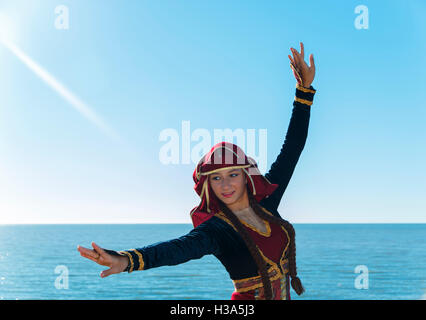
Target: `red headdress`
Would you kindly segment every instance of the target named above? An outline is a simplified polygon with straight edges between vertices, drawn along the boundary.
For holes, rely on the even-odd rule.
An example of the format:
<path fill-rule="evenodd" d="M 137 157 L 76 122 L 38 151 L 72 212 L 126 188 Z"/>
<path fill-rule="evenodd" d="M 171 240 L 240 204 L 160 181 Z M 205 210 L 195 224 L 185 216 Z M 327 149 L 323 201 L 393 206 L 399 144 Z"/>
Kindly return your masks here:
<path fill-rule="evenodd" d="M 200 197 L 201 201 L 199 205 L 191 210 L 191 217 L 194 227 L 196 227 L 205 221 L 211 218 L 216 213 L 220 211 L 218 200 L 210 186 L 208 175 L 224 169 L 241 168 L 246 175 L 248 187 L 258 202 L 273 193 L 278 186 L 269 182 L 260 172 L 254 159 L 245 155 L 244 151 L 236 145 L 228 142 L 220 142 L 213 146 L 209 152 L 201 158 L 194 171 L 193 175 L 193 179 L 195 183 L 194 189 Z"/>

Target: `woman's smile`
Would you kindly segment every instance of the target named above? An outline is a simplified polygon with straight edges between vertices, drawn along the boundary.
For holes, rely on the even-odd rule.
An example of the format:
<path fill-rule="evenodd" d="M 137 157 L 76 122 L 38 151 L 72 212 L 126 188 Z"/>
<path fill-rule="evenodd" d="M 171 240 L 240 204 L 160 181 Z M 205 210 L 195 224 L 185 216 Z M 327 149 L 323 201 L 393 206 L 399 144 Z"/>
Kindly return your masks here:
<path fill-rule="evenodd" d="M 229 193 L 222 193 L 222 197 L 223 196 L 227 198 L 231 197 L 235 192 L 234 190 L 233 192 Z"/>

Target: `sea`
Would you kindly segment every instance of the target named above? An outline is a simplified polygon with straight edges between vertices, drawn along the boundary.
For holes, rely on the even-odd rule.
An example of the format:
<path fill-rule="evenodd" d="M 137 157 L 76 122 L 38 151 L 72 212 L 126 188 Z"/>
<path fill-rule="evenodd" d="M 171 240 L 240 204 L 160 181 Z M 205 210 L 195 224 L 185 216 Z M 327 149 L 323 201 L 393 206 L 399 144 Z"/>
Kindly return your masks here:
<path fill-rule="evenodd" d="M 129 273 L 125 272 L 101 279 L 100 272 L 106 268 L 80 256 L 76 246 L 90 247 L 92 241 L 104 248 L 115 250 L 126 250 L 176 238 L 188 233 L 193 227 L 189 224 L 65 224 L 61 225 L 0 225 L 0 300 L 229 300 L 234 288 L 226 270 L 214 256 L 210 255 L 175 266 L 167 266 Z M 300 297 L 291 289 L 291 300 L 426 300 L 426 224 L 294 224 L 296 235 L 298 274 L 306 291 Z"/>

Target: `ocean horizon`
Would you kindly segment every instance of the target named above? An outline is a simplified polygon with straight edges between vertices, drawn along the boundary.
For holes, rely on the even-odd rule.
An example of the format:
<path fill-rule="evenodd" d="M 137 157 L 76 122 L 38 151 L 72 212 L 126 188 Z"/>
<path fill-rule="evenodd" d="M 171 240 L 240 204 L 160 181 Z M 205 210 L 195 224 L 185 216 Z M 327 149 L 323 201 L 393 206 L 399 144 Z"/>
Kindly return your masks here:
<path fill-rule="evenodd" d="M 77 249 L 77 244 L 89 248 L 92 241 L 104 248 L 114 250 L 132 249 L 182 236 L 193 228 L 191 224 L 181 223 L 164 224 L 160 223 L 98 223 L 71 224 L 0 224 L 0 299 L 7 300 L 192 300 L 229 300 L 234 289 L 233 285 L 225 269 L 215 257 L 211 255 L 176 266 L 168 266 L 130 273 L 115 274 L 103 279 L 99 276 L 101 271 L 107 268 L 81 257 Z M 301 279 L 306 291 L 303 295 L 299 296 L 291 289 L 292 300 L 407 300 L 426 299 L 426 244 L 426 223 L 294 223 L 296 234 L 298 275 Z"/>

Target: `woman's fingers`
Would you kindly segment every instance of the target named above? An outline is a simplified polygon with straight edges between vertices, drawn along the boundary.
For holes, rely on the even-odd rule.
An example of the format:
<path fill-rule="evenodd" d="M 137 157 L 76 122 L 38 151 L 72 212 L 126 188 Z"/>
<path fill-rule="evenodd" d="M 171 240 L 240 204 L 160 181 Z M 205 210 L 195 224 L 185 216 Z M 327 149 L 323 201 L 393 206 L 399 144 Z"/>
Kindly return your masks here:
<path fill-rule="evenodd" d="M 101 256 L 105 258 L 106 258 L 106 254 L 107 255 L 105 251 L 96 244 L 97 243 L 92 242 L 92 244 L 91 242 L 92 246 L 97 253 Z"/>
<path fill-rule="evenodd" d="M 114 274 L 114 271 L 113 273 L 112 268 L 105 270 L 103 270 L 100 275 L 103 279 L 104 278 L 112 274 Z"/>
<path fill-rule="evenodd" d="M 291 56 L 289 54 L 288 56 L 292 64 L 295 65 L 295 63 Z"/>
<path fill-rule="evenodd" d="M 293 56 L 294 61 L 295 59 L 296 65 L 298 68 L 302 68 L 304 63 L 304 59 L 302 58 L 300 54 L 296 49 L 292 48 Z"/>
<path fill-rule="evenodd" d="M 97 258 L 98 254 L 89 249 L 84 248 L 80 246 L 78 246 L 78 251 L 79 251 L 81 256 L 90 260 L 97 262 Z"/>
<path fill-rule="evenodd" d="M 314 72 L 315 70 L 315 64 L 313 54 L 310 54 L 310 67 L 313 68 Z"/>
<path fill-rule="evenodd" d="M 104 250 L 94 243 L 92 241 L 92 247 L 94 248 L 93 250 L 89 249 L 79 246 L 77 248 L 80 253 L 80 255 L 101 265 L 110 266 L 112 261 L 110 255 L 105 252 Z"/>
<path fill-rule="evenodd" d="M 86 257 L 97 258 L 99 255 L 94 250 L 88 249 L 84 247 L 80 246 L 78 246 L 77 249 L 80 253 Z"/>
<path fill-rule="evenodd" d="M 97 259 L 94 258 L 88 255 L 81 253 L 81 256 L 86 258 L 92 261 L 97 262 Z"/>
<path fill-rule="evenodd" d="M 303 60 L 304 58 L 304 46 L 302 42 L 300 42 L 301 53 L 300 54 L 302 58 Z"/>
<path fill-rule="evenodd" d="M 296 66 L 299 62 L 299 60 L 297 54 L 297 50 L 296 50 L 293 48 L 291 48 L 292 53 L 293 55 L 293 59 L 296 63 L 295 62 Z"/>

